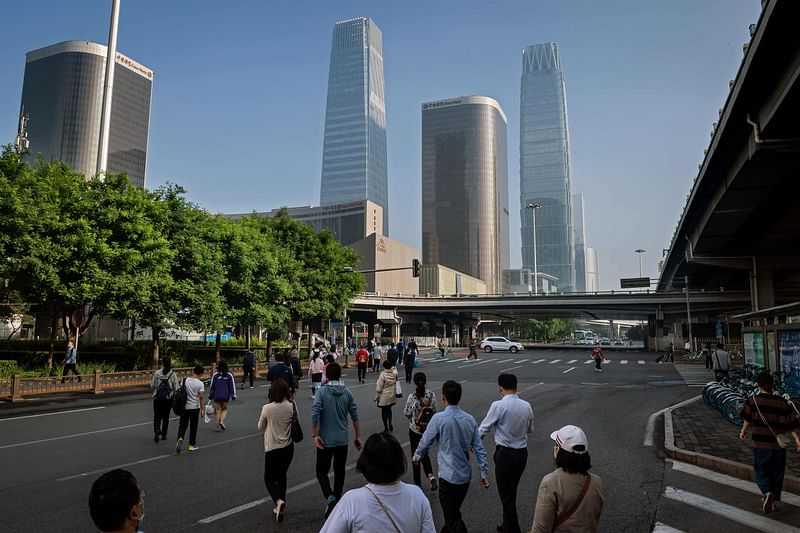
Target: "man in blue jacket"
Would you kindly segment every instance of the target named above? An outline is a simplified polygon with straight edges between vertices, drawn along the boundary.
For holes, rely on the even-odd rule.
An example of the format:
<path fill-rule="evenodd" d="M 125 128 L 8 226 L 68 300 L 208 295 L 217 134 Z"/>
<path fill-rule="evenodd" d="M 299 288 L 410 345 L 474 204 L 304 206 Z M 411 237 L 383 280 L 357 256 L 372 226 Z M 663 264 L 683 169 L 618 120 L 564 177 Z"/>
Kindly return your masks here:
<path fill-rule="evenodd" d="M 361 450 L 360 429 L 356 403 L 350 390 L 339 381 L 341 377 L 341 367 L 336 363 L 330 363 L 326 369 L 327 384 L 320 388 L 315 397 L 311 412 L 312 438 L 317 449 L 316 460 L 316 476 L 326 500 L 325 518 L 327 518 L 342 495 L 344 485 L 345 469 L 348 451 L 348 413 L 352 420 L 355 433 L 354 444 L 357 450 Z M 333 460 L 334 485 L 332 490 L 328 476 Z"/>

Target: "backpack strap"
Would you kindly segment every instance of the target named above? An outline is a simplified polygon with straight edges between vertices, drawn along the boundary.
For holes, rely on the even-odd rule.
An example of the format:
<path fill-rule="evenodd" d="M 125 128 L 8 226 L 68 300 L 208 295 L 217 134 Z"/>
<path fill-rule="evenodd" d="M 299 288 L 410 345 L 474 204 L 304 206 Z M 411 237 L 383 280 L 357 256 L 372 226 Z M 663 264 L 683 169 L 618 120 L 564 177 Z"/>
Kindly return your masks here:
<path fill-rule="evenodd" d="M 553 531 L 557 530 L 565 522 L 577 511 L 585 497 L 591 483 L 591 474 L 587 474 L 583 484 L 582 489 L 577 499 L 569 510 L 557 519 L 553 527 Z"/>

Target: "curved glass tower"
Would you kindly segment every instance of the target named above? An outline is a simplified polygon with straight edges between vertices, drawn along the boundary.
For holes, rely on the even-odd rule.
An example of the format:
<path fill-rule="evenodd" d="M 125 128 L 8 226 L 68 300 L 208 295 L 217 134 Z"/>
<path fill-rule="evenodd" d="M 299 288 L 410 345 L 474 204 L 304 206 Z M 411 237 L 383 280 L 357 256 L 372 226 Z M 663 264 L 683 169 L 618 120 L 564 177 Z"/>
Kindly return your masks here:
<path fill-rule="evenodd" d="M 529 46 L 523 49 L 523 70 L 521 83 L 520 138 L 520 200 L 522 263 L 524 268 L 534 268 L 534 211 L 536 211 L 536 241 L 538 270 L 558 278 L 560 292 L 574 292 L 576 285 L 574 239 L 572 224 L 568 120 L 564 77 L 561 69 L 558 45 L 553 42 Z M 536 210 L 526 208 L 530 204 L 538 204 L 542 207 Z"/>
<path fill-rule="evenodd" d="M 383 233 L 389 235 L 388 214 L 388 191 L 385 104 L 381 31 L 371 19 L 362 17 L 337 22 L 334 29 L 330 62 L 322 167 L 320 206 L 370 200 L 383 208 Z"/>
<path fill-rule="evenodd" d="M 488 292 L 494 294 L 502 293 L 502 271 L 509 269 L 509 222 L 507 164 L 506 117 L 498 102 L 491 98 L 480 96 L 468 96 L 452 99 L 423 103 L 422 108 L 422 255 L 424 264 L 437 263 L 486 282 Z"/>

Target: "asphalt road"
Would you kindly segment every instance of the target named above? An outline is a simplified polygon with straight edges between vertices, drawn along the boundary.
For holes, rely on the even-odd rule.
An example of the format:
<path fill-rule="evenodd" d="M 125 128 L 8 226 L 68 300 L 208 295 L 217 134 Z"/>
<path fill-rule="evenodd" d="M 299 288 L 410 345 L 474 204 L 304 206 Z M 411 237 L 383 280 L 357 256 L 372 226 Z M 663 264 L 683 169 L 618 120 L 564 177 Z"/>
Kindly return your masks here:
<path fill-rule="evenodd" d="M 297 446 L 290 474 L 286 521 L 275 525 L 263 483 L 263 438 L 255 426 L 261 407 L 266 401 L 266 384 L 262 381 L 253 389 L 240 390 L 239 399 L 231 404 L 226 432 L 215 433 L 212 425 L 200 424 L 198 452 L 174 454 L 177 420 L 170 424 L 170 440 L 156 444 L 152 439 L 152 410 L 149 395 L 135 394 L 109 401 L 87 399 L 38 411 L 0 410 L 0 514 L 4 530 L 18 532 L 93 531 L 86 503 L 91 482 L 102 473 L 118 466 L 133 471 L 146 493 L 146 515 L 141 527 L 145 532 L 212 531 L 318 531 L 323 523 L 324 500 L 314 476 L 314 447 L 309 437 L 311 399 L 305 387 L 298 396 L 299 413 L 308 437 Z M 496 378 L 502 370 L 518 375 L 520 396 L 534 405 L 535 430 L 529 441 L 529 461 L 520 486 L 518 505 L 523 530 L 532 523 L 537 487 L 543 476 L 554 468 L 549 432 L 568 423 L 581 426 L 588 435 L 594 471 L 604 479 L 606 503 L 600 526 L 602 532 L 651 531 L 657 520 L 658 508 L 670 470 L 657 448 L 642 446 L 649 415 L 700 392 L 688 387 L 673 365 L 655 365 L 653 354 L 627 351 L 611 352 L 603 373 L 595 373 L 586 349 L 529 350 L 516 354 L 503 353 L 479 354 L 479 361 L 464 361 L 464 351 L 456 351 L 456 359 L 438 360 L 427 350 L 419 370 L 427 373 L 429 386 L 438 389 L 447 378 L 461 382 L 465 391 L 460 405 L 480 422 L 492 401 L 499 397 Z M 483 490 L 477 484 L 477 467 L 463 510 L 470 531 L 492 532 L 501 521 L 501 508 L 490 460 L 491 489 Z M 382 428 L 379 413 L 373 402 L 375 374 L 369 373 L 367 383 L 358 385 L 353 368 L 343 374 L 358 403 L 364 438 Z M 345 490 L 364 485 L 364 478 L 353 469 L 358 453 L 351 445 Z M 407 426 L 399 403 L 394 410 L 395 436 L 407 446 Z M 437 528 L 443 524 L 437 494 L 429 492 Z M 485 443 L 490 459 L 495 446 L 491 440 Z M 411 482 L 410 464 L 403 481 Z"/>

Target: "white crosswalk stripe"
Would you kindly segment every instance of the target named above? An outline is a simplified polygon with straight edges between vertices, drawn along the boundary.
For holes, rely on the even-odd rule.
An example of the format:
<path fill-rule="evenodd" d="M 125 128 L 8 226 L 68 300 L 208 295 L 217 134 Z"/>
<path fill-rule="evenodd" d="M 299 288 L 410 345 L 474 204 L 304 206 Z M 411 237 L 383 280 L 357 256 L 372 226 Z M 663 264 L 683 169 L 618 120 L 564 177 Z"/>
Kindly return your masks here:
<path fill-rule="evenodd" d="M 638 360 L 638 364 L 643 365 L 645 364 L 645 361 L 643 360 Z"/>
<path fill-rule="evenodd" d="M 585 364 L 589 364 L 593 363 L 593 360 L 591 359 L 587 360 L 583 363 Z"/>
<path fill-rule="evenodd" d="M 556 359 L 551 361 L 547 364 L 553 364 L 557 363 L 561 361 L 561 359 Z"/>
<path fill-rule="evenodd" d="M 576 360 L 578 359 L 574 359 L 569 361 L 568 360 L 567 364 L 573 364 L 578 361 Z"/>
<path fill-rule="evenodd" d="M 667 525 L 657 521 L 651 533 L 685 533 L 684 531 L 677 529 Z"/>
<path fill-rule="evenodd" d="M 503 360 L 493 359 L 486 359 L 475 362 L 472 362 L 462 365 L 456 368 L 461 368 L 472 367 L 491 362 L 503 362 Z"/>
<path fill-rule="evenodd" d="M 539 359 L 537 360 L 532 362 L 531 364 L 535 364 L 540 363 L 546 360 L 544 359 Z"/>
<path fill-rule="evenodd" d="M 620 364 L 625 365 L 629 364 L 628 363 L 628 360 L 622 360 L 621 359 Z"/>
<path fill-rule="evenodd" d="M 522 359 L 517 362 L 520 363 L 526 362 L 529 360 L 527 359 Z"/>
<path fill-rule="evenodd" d="M 576 370 L 574 369 L 578 367 L 575 367 L 573 366 L 568 369 L 561 372 L 565 374 L 571 372 L 572 370 Z"/>

